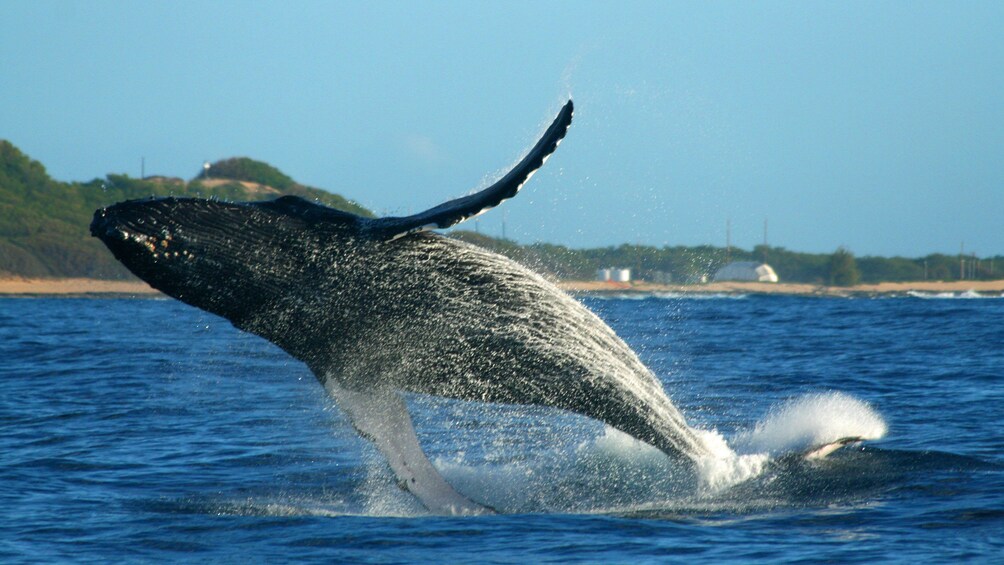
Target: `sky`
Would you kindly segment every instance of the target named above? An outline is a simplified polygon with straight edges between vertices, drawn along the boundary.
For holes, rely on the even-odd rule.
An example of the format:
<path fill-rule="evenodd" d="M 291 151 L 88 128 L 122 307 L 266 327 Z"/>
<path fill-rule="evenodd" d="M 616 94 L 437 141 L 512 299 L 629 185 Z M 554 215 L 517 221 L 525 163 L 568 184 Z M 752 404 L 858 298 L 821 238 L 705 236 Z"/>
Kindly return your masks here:
<path fill-rule="evenodd" d="M 62 181 L 85 181 L 112 173 L 155 174 L 193 178 L 204 162 L 242 155 L 270 163 L 299 182 L 337 192 L 383 215 L 415 213 L 490 184 L 530 148 L 569 95 L 576 101 L 574 123 L 561 147 L 516 198 L 463 227 L 508 237 L 523 243 L 542 241 L 582 248 L 623 244 L 724 246 L 729 222 L 733 244 L 748 249 L 763 241 L 766 219 L 770 245 L 824 254 L 843 246 L 855 254 L 918 257 L 933 252 L 1004 254 L 1004 2 L 434 2 L 12 1 L 0 6 L 0 133 Z"/>

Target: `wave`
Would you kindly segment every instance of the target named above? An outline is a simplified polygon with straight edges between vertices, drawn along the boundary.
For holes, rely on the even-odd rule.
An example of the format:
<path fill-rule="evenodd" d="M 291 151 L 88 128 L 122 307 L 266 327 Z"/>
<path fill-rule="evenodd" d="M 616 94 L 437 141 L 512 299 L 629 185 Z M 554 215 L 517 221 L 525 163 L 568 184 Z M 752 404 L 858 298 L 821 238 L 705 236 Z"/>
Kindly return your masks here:
<path fill-rule="evenodd" d="M 982 294 L 973 290 L 969 290 L 961 292 L 936 292 L 909 291 L 906 293 L 909 297 L 924 299 L 977 299 L 1004 298 L 1004 293 L 998 295 Z"/>

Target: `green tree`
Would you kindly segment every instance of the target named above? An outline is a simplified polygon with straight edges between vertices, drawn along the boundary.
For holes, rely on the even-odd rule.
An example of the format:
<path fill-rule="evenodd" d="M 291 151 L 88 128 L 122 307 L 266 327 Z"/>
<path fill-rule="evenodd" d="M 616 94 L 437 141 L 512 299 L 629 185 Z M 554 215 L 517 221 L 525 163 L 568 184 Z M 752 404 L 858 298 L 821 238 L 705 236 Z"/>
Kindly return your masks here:
<path fill-rule="evenodd" d="M 852 286 L 858 283 L 860 276 L 854 256 L 850 251 L 843 247 L 839 247 L 830 257 L 827 270 L 828 278 L 828 283 L 833 286 Z"/>

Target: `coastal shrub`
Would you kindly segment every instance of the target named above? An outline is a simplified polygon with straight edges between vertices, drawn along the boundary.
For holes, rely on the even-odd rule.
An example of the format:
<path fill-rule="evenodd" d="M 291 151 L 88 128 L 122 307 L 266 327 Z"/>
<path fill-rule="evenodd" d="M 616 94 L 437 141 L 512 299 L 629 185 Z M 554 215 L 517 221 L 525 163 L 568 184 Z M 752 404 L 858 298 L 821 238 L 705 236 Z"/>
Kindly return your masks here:
<path fill-rule="evenodd" d="M 860 280 L 860 276 L 855 259 L 852 253 L 844 247 L 840 247 L 830 257 L 828 268 L 828 283 L 832 286 L 852 286 L 857 284 Z"/>

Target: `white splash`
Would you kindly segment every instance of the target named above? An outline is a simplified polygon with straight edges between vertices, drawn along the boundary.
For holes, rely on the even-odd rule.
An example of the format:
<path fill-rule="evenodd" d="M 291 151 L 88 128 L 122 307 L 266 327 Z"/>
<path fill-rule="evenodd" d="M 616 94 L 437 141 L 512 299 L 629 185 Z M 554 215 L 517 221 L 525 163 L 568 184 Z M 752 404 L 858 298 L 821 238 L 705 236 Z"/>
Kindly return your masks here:
<path fill-rule="evenodd" d="M 728 445 L 724 437 L 716 431 L 698 430 L 703 441 L 711 450 L 712 454 L 696 461 L 699 484 L 699 494 L 708 495 L 714 494 L 755 477 L 762 473 L 770 458 L 767 453 L 758 453 L 738 454 Z"/>
<path fill-rule="evenodd" d="M 856 437 L 867 440 L 879 439 L 886 434 L 887 426 L 881 416 L 868 404 L 849 395 L 837 392 L 806 395 L 790 400 L 772 408 L 765 417 L 752 430 L 738 434 L 732 443 L 740 453 L 766 453 L 774 456 L 785 453 L 798 452 L 837 441 L 843 438 Z"/>
<path fill-rule="evenodd" d="M 976 299 L 993 298 L 993 296 L 981 294 L 974 290 L 969 290 L 958 293 L 952 292 L 946 292 L 932 293 L 917 291 L 908 291 L 907 295 L 915 298 L 926 299 Z"/>

